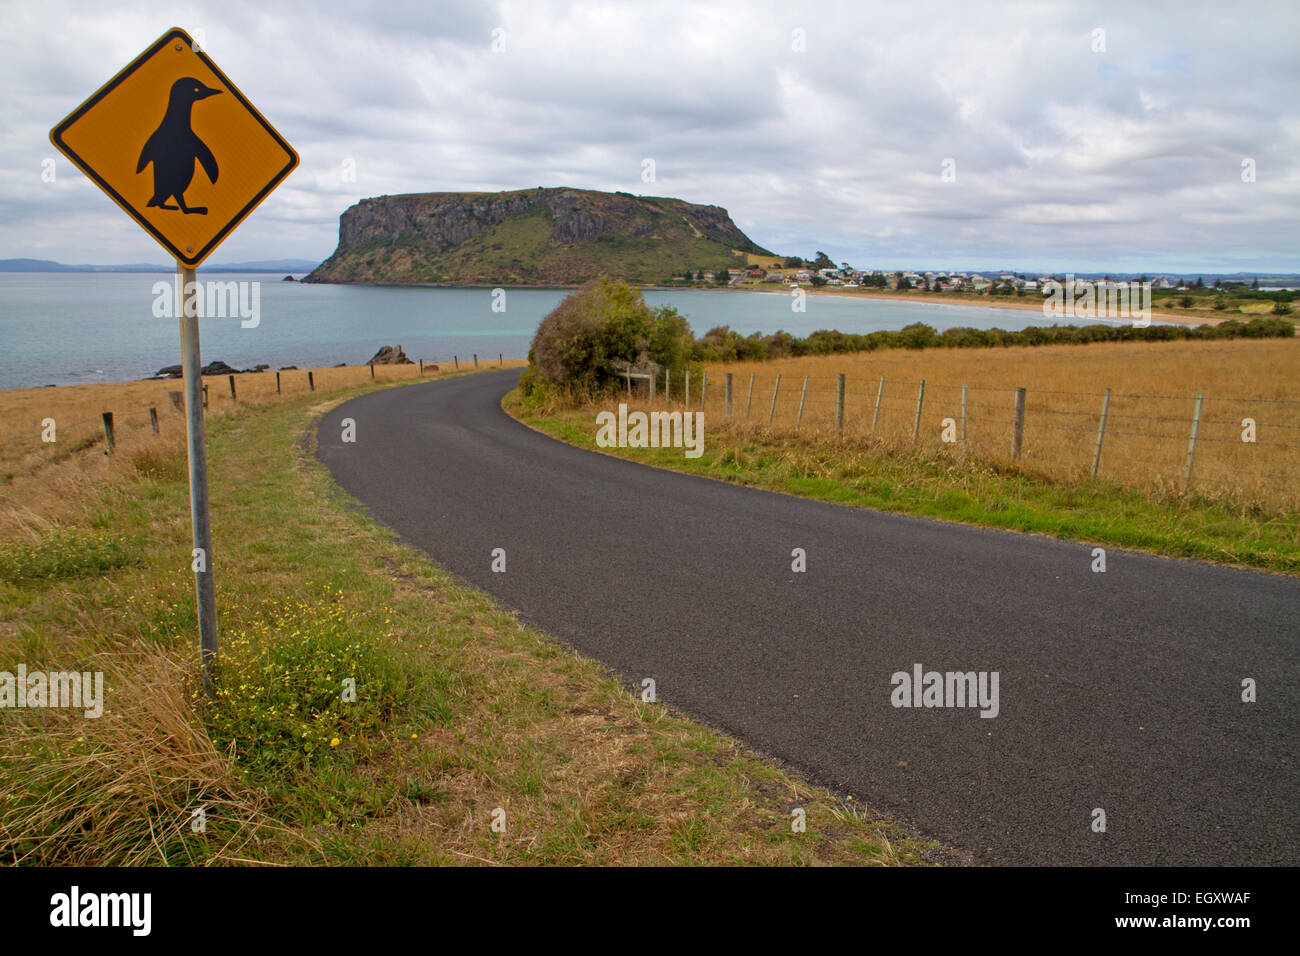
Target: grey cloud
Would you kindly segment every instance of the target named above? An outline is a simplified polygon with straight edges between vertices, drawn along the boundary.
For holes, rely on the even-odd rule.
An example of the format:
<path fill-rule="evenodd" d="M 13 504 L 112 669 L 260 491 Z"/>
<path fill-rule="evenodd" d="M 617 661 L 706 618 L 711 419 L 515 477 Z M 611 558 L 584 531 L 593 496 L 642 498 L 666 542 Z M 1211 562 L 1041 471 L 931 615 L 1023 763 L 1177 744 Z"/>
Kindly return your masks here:
<path fill-rule="evenodd" d="M 725 206 L 758 243 L 784 253 L 826 252 L 861 265 L 1011 265 L 1142 270 L 1256 267 L 1300 272 L 1300 199 L 1298 73 L 1292 46 L 1300 17 L 1292 6 L 1238 3 L 1228 8 L 1090 3 L 1009 6 L 992 2 L 797 6 L 792 4 L 371 2 L 135 4 L 130 13 L 58 0 L 35 7 L 6 7 L 0 62 L 7 96 L 0 103 L 0 254 L 105 262 L 158 258 L 152 242 L 60 158 L 57 186 L 39 181 L 49 128 L 169 25 L 205 30 L 208 51 L 298 149 L 304 164 L 225 245 L 217 258 L 323 257 L 333 250 L 339 213 L 362 196 L 409 191 L 498 189 L 560 184 L 668 195 Z M 1240 182 L 1242 157 L 1258 161 L 1258 183 Z M 657 182 L 639 181 L 645 156 L 657 162 Z M 958 181 L 941 183 L 940 163 L 954 158 Z M 1106 30 L 1106 53 L 1091 51 L 1092 29 Z M 794 29 L 805 31 L 807 53 L 790 48 Z M 492 30 L 504 29 L 504 52 L 492 52 Z M 355 162 L 356 182 L 341 177 L 344 160 Z"/>

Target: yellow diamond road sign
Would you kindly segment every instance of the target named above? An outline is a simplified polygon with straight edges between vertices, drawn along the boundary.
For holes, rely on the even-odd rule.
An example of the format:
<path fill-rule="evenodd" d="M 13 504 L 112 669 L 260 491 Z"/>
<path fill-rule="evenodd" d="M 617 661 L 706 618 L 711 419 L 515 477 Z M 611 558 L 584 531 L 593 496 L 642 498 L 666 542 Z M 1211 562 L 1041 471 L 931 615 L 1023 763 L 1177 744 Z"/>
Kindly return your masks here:
<path fill-rule="evenodd" d="M 175 28 L 163 36 L 51 131 L 51 142 L 182 263 L 193 268 L 203 261 L 297 165 L 299 156 L 185 32 Z"/>

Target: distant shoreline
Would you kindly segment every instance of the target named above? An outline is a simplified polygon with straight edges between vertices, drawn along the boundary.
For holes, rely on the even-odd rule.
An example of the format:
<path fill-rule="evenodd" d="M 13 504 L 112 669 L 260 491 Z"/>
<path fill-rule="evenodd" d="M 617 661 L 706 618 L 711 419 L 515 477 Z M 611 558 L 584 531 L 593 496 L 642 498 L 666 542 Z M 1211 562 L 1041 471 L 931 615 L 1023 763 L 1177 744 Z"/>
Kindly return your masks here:
<path fill-rule="evenodd" d="M 923 303 L 1034 312 L 1042 314 L 1042 300 L 1022 301 L 1015 297 L 972 297 L 962 294 L 917 291 L 900 295 L 874 292 L 848 292 L 835 288 L 801 287 L 807 295 L 826 296 L 855 300 Z M 481 284 L 346 282 L 316 280 L 305 284 L 344 285 L 395 288 L 487 289 L 559 291 L 570 291 L 581 288 L 583 284 L 519 284 L 487 283 Z M 1233 318 L 1245 320 L 1259 316 L 1242 313 L 1217 314 L 1212 316 L 1153 309 L 1150 319 L 1183 326 L 1216 325 Z M 642 290 L 659 292 L 692 291 L 787 295 L 786 286 L 771 289 L 730 286 L 690 286 L 631 283 Z M 1062 317 L 1058 324 L 1084 324 L 1106 321 L 1105 317 Z"/>
<path fill-rule="evenodd" d="M 827 296 L 860 301 L 869 300 L 921 303 L 1035 312 L 1042 315 L 1042 298 L 1035 301 L 1023 301 L 1014 297 L 986 297 L 972 298 L 962 294 L 925 292 L 921 291 L 906 293 L 846 292 L 841 289 L 824 287 L 801 287 L 806 295 Z M 1231 318 L 1253 318 L 1242 313 L 1211 316 L 1191 315 L 1152 309 L 1151 320 L 1160 319 L 1168 323 L 1189 326 L 1216 325 Z M 720 286 L 714 289 L 679 286 L 655 286 L 641 287 L 658 291 L 692 290 L 697 291 L 745 292 L 763 294 L 789 295 L 784 286 L 779 289 L 757 289 L 748 287 Z M 1087 324 L 1091 322 L 1105 322 L 1106 318 L 1062 317 L 1057 324 Z"/>

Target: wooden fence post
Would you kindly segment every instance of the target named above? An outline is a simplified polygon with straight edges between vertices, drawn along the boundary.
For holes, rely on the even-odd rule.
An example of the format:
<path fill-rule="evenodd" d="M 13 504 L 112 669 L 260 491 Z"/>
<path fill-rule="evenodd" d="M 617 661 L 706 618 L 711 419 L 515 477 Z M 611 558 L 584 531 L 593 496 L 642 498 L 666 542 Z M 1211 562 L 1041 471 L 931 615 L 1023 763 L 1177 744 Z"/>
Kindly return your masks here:
<path fill-rule="evenodd" d="M 1025 415 L 1026 388 L 1020 387 L 1015 389 L 1014 406 L 1014 416 L 1011 457 L 1014 459 L 1020 456 L 1023 443 L 1023 434 Z"/>
<path fill-rule="evenodd" d="M 689 410 L 690 406 L 690 373 L 688 369 L 685 373 L 685 382 L 684 407 Z"/>
<path fill-rule="evenodd" d="M 158 416 L 156 407 L 151 406 L 149 409 L 151 427 L 153 434 L 158 435 L 160 432 Z"/>
<path fill-rule="evenodd" d="M 776 377 L 769 416 L 769 425 L 771 425 L 774 419 L 774 414 L 778 396 L 781 379 L 781 375 L 779 372 Z"/>
<path fill-rule="evenodd" d="M 208 387 L 205 383 L 203 386 L 203 406 L 206 410 L 209 404 L 208 397 Z"/>
<path fill-rule="evenodd" d="M 313 371 L 308 370 L 308 382 L 310 391 L 314 391 L 314 375 Z"/>
<path fill-rule="evenodd" d="M 1111 394 L 1111 390 L 1107 389 L 1104 396 L 1095 446 L 1091 470 L 1092 478 L 1097 478 L 1108 416 L 1108 411 Z"/>
<path fill-rule="evenodd" d="M 459 365 L 458 356 L 454 356 L 454 361 L 456 370 L 459 370 Z"/>
<path fill-rule="evenodd" d="M 237 400 L 235 380 L 234 375 L 228 375 L 229 388 L 232 401 Z"/>
<path fill-rule="evenodd" d="M 702 373 L 701 392 L 701 403 L 700 407 L 702 411 L 705 407 L 707 399 L 707 371 Z"/>
<path fill-rule="evenodd" d="M 837 384 L 837 400 L 836 423 L 837 430 L 842 431 L 844 419 L 845 387 L 845 382 L 846 378 L 844 373 L 839 373 Z"/>
<path fill-rule="evenodd" d="M 374 362 L 369 363 L 370 375 L 373 381 L 375 377 L 375 371 Z"/>
<path fill-rule="evenodd" d="M 963 382 L 961 397 L 961 440 L 964 444 L 967 438 L 967 385 Z"/>
<path fill-rule="evenodd" d="M 882 374 L 879 384 L 871 428 L 873 434 L 876 429 L 877 424 L 880 413 L 885 382 L 885 378 Z"/>
<path fill-rule="evenodd" d="M 276 393 L 281 395 L 281 375 L 278 370 L 276 373 Z"/>
<path fill-rule="evenodd" d="M 919 431 L 922 414 L 923 402 L 926 382 L 923 378 L 919 384 L 916 413 L 915 418 L 913 439 L 915 443 L 919 436 Z"/>
<path fill-rule="evenodd" d="M 423 364 L 423 359 L 418 360 L 419 364 L 419 376 L 422 377 L 424 373 Z"/>
<path fill-rule="evenodd" d="M 499 364 L 498 362 L 499 367 L 503 367 L 503 353 L 499 353 Z"/>
<path fill-rule="evenodd" d="M 1190 490 L 1191 480 L 1204 396 L 1202 392 L 1197 392 L 1188 446 L 1184 479 L 1184 490 Z"/>
<path fill-rule="evenodd" d="M 809 379 L 809 375 L 805 375 L 802 388 L 796 423 L 795 430 L 797 432 L 800 425 L 805 402 Z"/>
<path fill-rule="evenodd" d="M 114 417 L 112 412 L 103 412 L 101 416 L 103 431 L 106 442 L 106 454 L 113 454 L 115 447 L 114 422 Z"/>
<path fill-rule="evenodd" d="M 746 408 L 746 418 L 749 420 L 752 401 L 753 389 L 755 378 L 755 373 L 751 373 L 748 389 Z"/>
<path fill-rule="evenodd" d="M 725 378 L 725 418 L 729 420 L 732 414 L 732 399 L 733 377 L 733 373 L 726 373 Z"/>
<path fill-rule="evenodd" d="M 475 366 L 476 370 L 479 366 L 477 354 L 473 353 L 474 368 Z"/>

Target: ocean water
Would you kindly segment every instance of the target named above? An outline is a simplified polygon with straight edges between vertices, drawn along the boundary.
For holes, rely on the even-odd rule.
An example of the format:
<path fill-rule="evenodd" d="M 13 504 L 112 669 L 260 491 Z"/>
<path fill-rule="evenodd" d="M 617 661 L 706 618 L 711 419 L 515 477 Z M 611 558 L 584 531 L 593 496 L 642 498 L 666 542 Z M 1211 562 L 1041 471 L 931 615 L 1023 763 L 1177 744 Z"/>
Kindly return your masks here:
<path fill-rule="evenodd" d="M 401 345 L 412 361 L 447 362 L 455 355 L 525 357 L 539 321 L 567 294 L 567 290 L 505 289 L 504 311 L 494 311 L 491 289 L 420 288 L 301 284 L 265 274 L 202 274 L 199 280 L 260 282 L 257 327 L 245 328 L 238 317 L 200 318 L 200 342 L 203 363 L 220 359 L 237 368 L 294 365 L 301 367 L 365 364 L 382 345 Z M 155 283 L 175 280 L 171 274 L 44 274 L 0 273 L 0 389 L 139 379 L 180 361 L 178 320 L 155 316 Z M 821 328 L 860 333 L 924 322 L 940 330 L 955 326 L 1015 328 L 1050 324 L 1039 312 L 815 295 L 805 297 L 806 312 L 792 312 L 790 294 L 707 290 L 646 291 L 650 305 L 672 304 L 685 315 L 697 335 L 723 324 L 743 334 L 784 330 L 802 336 Z"/>

